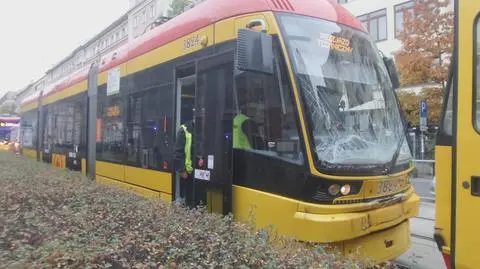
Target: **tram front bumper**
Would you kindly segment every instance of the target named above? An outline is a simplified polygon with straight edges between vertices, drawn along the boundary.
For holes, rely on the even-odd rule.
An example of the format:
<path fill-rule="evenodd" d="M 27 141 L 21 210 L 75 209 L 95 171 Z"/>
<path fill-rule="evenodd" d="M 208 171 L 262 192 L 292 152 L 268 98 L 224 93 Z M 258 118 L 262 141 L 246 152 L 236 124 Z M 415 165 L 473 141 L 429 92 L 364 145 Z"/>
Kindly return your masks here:
<path fill-rule="evenodd" d="M 297 211 L 294 215 L 293 226 L 294 224 L 297 239 L 311 242 L 328 243 L 357 239 L 363 236 L 391 228 L 400 224 L 417 215 L 419 210 L 420 200 L 419 196 L 415 192 L 410 192 L 406 199 L 391 205 L 386 206 L 378 205 L 372 209 L 367 209 L 363 211 L 348 213 L 322 214 L 309 212 L 308 207 L 302 207 L 302 212 Z"/>

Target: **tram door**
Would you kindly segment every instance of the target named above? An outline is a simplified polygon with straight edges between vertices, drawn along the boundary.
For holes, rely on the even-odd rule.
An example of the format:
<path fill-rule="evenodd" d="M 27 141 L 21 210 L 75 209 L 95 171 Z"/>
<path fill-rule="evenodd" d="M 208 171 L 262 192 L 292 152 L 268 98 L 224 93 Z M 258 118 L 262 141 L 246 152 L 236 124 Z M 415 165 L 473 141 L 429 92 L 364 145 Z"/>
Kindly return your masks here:
<path fill-rule="evenodd" d="M 448 182 L 448 189 L 451 189 L 451 195 L 439 196 L 437 191 L 437 199 L 453 199 L 453 205 L 451 213 L 453 227 L 450 237 L 453 246 L 448 252 L 451 256 L 451 268 L 463 269 L 480 268 L 480 256 L 477 249 L 480 239 L 479 229 L 480 225 L 480 168 L 479 164 L 480 140 L 480 1 L 459 0 L 455 2 L 457 8 L 455 22 L 457 38 L 455 46 L 458 54 L 453 87 L 450 94 L 452 101 L 446 100 L 447 105 L 443 121 L 445 133 L 453 138 L 453 183 Z M 453 124 L 450 116 L 453 111 Z M 444 175 L 437 174 L 438 177 Z"/>
<path fill-rule="evenodd" d="M 179 68 L 176 73 L 177 77 L 177 88 L 176 101 L 177 105 L 176 114 L 176 120 L 175 129 L 177 133 L 181 125 L 186 123 L 189 121 L 193 121 L 194 117 L 193 113 L 195 104 L 195 84 L 196 80 L 195 71 L 195 67 L 193 63 L 185 67 Z M 193 196 L 190 190 L 190 185 L 188 191 L 186 189 L 188 184 L 184 184 L 183 188 L 185 188 L 184 193 L 182 193 L 181 183 L 181 179 L 179 173 L 174 173 L 175 183 L 175 201 L 179 201 L 184 200 L 186 203 L 187 197 L 184 195 L 189 195 L 189 201 Z M 192 157 L 194 154 L 192 151 Z"/>
<path fill-rule="evenodd" d="M 205 205 L 209 211 L 224 214 L 231 212 L 232 195 L 232 134 L 233 104 L 233 63 L 234 55 L 233 51 L 229 51 L 196 61 L 196 89 L 195 106 L 194 161 L 194 199 L 196 203 Z"/>

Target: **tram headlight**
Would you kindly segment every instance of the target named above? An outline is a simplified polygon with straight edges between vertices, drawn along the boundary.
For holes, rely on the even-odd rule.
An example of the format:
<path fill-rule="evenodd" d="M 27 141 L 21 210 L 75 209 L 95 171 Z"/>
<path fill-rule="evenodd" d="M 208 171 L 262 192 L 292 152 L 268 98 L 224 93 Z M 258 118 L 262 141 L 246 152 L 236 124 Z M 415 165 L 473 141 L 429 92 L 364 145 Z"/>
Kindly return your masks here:
<path fill-rule="evenodd" d="M 346 200 L 350 196 L 359 194 L 362 188 L 364 181 L 362 180 L 332 180 L 310 176 L 307 182 L 306 194 L 311 202 L 317 203 L 328 204 L 334 204 L 335 200 L 341 197 L 345 197 Z M 352 203 L 359 203 L 363 201 L 356 198 Z"/>
<path fill-rule="evenodd" d="M 342 186 L 340 190 L 340 192 L 343 194 L 341 195 L 346 195 L 350 194 L 351 188 L 352 187 L 348 184 L 346 184 Z"/>
<path fill-rule="evenodd" d="M 340 186 L 338 184 L 334 184 L 332 185 L 328 188 L 328 190 L 329 194 L 333 196 L 339 195 L 338 194 L 340 191 Z"/>

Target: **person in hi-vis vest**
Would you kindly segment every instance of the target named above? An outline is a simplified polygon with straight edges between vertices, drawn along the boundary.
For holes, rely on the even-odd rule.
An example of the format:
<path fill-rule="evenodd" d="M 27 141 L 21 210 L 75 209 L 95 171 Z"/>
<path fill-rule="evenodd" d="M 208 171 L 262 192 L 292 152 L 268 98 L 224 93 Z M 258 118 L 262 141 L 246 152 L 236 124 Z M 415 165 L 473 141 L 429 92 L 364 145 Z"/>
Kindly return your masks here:
<path fill-rule="evenodd" d="M 246 114 L 246 104 L 242 104 L 239 110 L 233 120 L 233 148 L 238 149 L 249 150 L 253 148 L 251 138 L 252 140 L 252 128 L 253 123 L 251 119 Z"/>
<path fill-rule="evenodd" d="M 193 185 L 193 165 L 192 161 L 193 143 L 193 138 L 194 124 L 192 120 L 191 120 L 181 125 L 177 133 L 177 136 L 175 148 L 175 164 L 176 172 L 180 174 L 180 195 L 182 199 L 189 206 L 193 205 L 192 197 Z"/>

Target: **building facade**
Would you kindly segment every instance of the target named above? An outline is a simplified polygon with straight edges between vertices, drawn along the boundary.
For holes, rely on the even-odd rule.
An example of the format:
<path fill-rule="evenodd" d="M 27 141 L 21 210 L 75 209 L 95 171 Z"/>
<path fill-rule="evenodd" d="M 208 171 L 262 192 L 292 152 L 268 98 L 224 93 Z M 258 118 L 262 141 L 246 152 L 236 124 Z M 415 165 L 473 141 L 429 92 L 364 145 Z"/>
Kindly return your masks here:
<path fill-rule="evenodd" d="M 170 4 L 171 0 L 146 0 L 142 1 L 136 0 L 130 0 L 131 8 L 132 8 L 128 14 L 129 28 L 130 32 L 129 39 L 131 40 L 136 38 L 142 35 L 146 32 L 152 29 L 154 22 L 158 19 L 166 18 Z"/>
<path fill-rule="evenodd" d="M 402 44 L 398 37 L 399 33 L 403 30 L 403 24 L 404 14 L 407 12 L 412 12 L 415 0 L 338 0 L 337 2 L 341 4 L 351 13 L 359 19 L 372 36 L 376 42 L 379 49 L 387 56 L 392 57 L 394 52 L 399 50 L 401 48 Z M 453 6 L 454 0 L 446 0 L 450 2 L 448 9 L 453 11 Z"/>
<path fill-rule="evenodd" d="M 28 96 L 48 89 L 68 78 L 68 75 L 85 69 L 89 69 L 92 63 L 101 61 L 102 57 L 112 52 L 128 42 L 137 38 L 165 20 L 170 4 L 171 0 L 130 0 L 130 7 L 127 12 L 107 27 L 84 44 L 77 48 L 70 54 L 47 71 L 43 77 L 25 87 L 17 92 L 14 99 L 17 106 L 16 111 L 18 111 L 21 101 Z"/>
<path fill-rule="evenodd" d="M 69 55 L 46 72 L 46 84 L 54 84 L 66 75 L 81 69 L 85 67 L 89 67 L 93 62 L 99 59 L 102 55 L 110 52 L 125 43 L 128 39 L 128 15 L 123 15 L 109 26 L 95 36 L 86 43 L 75 50 Z"/>

